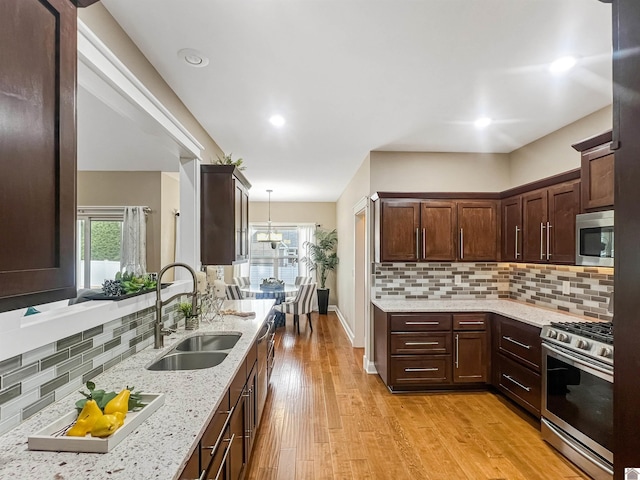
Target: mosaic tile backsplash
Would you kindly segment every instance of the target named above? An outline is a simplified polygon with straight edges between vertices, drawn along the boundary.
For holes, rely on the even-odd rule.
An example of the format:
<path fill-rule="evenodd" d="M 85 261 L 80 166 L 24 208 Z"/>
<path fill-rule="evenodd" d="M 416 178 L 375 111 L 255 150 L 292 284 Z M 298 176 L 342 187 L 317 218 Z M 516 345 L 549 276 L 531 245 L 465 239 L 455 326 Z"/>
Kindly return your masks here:
<path fill-rule="evenodd" d="M 489 299 L 508 298 L 557 310 L 604 320 L 611 320 L 613 314 L 608 311 L 609 299 L 614 288 L 613 269 L 606 268 L 529 264 L 491 263 L 382 263 L 375 266 L 372 297 L 376 299 L 446 299 L 454 297 L 458 299 Z"/>
<path fill-rule="evenodd" d="M 82 389 L 84 383 L 153 343 L 153 325 L 155 317 L 155 308 L 151 307 L 129 315 L 0 362 L 0 435 L 8 431 L 30 416 L 52 403 L 75 391 Z M 177 301 L 163 310 L 163 322 L 166 327 L 177 328 L 184 324 L 184 318 L 178 314 Z"/>

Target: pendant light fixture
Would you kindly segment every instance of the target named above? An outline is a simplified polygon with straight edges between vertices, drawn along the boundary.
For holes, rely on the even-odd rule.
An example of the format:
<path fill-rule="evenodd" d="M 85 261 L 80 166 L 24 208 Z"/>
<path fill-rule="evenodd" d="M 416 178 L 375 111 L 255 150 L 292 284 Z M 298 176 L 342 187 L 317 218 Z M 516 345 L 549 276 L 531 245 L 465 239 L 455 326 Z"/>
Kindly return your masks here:
<path fill-rule="evenodd" d="M 275 249 L 278 243 L 281 242 L 283 237 L 281 233 L 272 232 L 271 224 L 270 203 L 272 189 L 267 190 L 269 196 L 268 205 L 268 229 L 267 233 L 259 232 L 256 238 L 258 242 L 262 242 L 271 243 L 271 248 Z"/>

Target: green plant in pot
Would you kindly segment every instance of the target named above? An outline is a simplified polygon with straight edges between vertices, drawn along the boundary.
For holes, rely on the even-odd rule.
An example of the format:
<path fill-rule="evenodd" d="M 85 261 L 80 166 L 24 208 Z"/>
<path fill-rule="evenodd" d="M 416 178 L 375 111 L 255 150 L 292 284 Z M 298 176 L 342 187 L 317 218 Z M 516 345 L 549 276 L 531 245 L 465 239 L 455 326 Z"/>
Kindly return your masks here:
<path fill-rule="evenodd" d="M 311 271 L 315 271 L 319 284 L 319 288 L 317 289 L 319 313 L 326 314 L 328 309 L 329 294 L 329 290 L 326 286 L 327 275 L 331 272 L 335 271 L 339 262 L 336 250 L 338 240 L 337 235 L 337 229 L 330 230 L 317 230 L 315 234 L 316 239 L 315 243 L 311 242 L 305 242 L 303 246 L 308 249 L 308 256 L 301 259 L 309 264 Z"/>
<path fill-rule="evenodd" d="M 193 306 L 191 302 L 181 302 L 178 304 L 178 308 L 184 317 L 185 319 L 185 330 L 192 330 L 197 328 L 199 323 L 199 318 L 198 320 L 199 311 L 193 312 Z"/>

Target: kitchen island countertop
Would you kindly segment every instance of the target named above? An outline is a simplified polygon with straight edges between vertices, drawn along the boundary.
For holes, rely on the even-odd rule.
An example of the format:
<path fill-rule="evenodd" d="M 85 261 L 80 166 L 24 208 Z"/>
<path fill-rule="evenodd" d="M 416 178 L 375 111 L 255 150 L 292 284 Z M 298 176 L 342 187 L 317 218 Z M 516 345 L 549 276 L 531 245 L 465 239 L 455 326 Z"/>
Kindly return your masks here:
<path fill-rule="evenodd" d="M 82 397 L 77 393 L 66 396 L 45 408 L 0 437 L 0 479 L 11 478 L 46 480 L 127 479 L 177 479 L 190 455 L 197 447 L 197 441 L 205 429 L 236 374 L 249 349 L 257 338 L 273 304 L 273 300 L 242 300 L 238 301 L 226 301 L 223 308 L 244 312 L 255 312 L 255 316 L 246 318 L 227 315 L 221 320 L 201 324 L 199 330 L 185 331 L 183 327 L 177 333 L 165 338 L 165 348 L 158 350 L 148 347 L 92 379 L 97 388 L 117 391 L 127 386 L 135 386 L 136 391 L 151 393 L 165 393 L 164 404 L 110 452 L 105 454 L 31 451 L 27 447 L 27 438 L 74 409 L 74 403 Z M 180 339 L 204 332 L 234 332 L 243 333 L 239 341 L 220 365 L 200 370 L 170 371 L 148 371 L 145 367 L 170 350 Z"/>
<path fill-rule="evenodd" d="M 421 312 L 487 312 L 496 313 L 532 325 L 540 327 L 555 322 L 599 321 L 599 320 L 558 311 L 513 300 L 491 299 L 471 299 L 457 300 L 453 299 L 439 300 L 387 300 L 371 299 L 372 303 L 386 313 Z"/>

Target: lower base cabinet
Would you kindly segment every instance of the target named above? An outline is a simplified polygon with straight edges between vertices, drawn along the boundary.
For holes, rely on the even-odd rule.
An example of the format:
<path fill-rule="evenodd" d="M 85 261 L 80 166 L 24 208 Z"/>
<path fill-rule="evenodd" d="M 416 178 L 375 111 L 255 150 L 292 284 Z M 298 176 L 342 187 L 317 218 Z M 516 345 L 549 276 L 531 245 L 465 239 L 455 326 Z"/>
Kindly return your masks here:
<path fill-rule="evenodd" d="M 250 458 L 257 427 L 256 352 L 256 346 L 254 345 L 243 362 L 211 421 L 205 430 L 199 442 L 199 448 L 192 454 L 180 476 L 180 480 L 241 480 L 244 476 Z"/>

